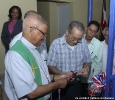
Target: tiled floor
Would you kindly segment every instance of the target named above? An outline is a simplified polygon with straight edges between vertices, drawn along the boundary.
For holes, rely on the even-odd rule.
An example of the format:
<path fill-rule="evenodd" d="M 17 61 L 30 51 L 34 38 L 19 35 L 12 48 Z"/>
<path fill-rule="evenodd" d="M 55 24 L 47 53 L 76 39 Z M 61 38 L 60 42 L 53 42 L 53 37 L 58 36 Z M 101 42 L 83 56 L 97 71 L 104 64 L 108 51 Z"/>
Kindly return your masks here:
<path fill-rule="evenodd" d="M 4 74 L 1 75 L 0 73 L 0 76 L 2 83 L 3 94 L 1 98 L 0 96 L 0 100 L 8 100 L 8 99 L 4 91 Z"/>

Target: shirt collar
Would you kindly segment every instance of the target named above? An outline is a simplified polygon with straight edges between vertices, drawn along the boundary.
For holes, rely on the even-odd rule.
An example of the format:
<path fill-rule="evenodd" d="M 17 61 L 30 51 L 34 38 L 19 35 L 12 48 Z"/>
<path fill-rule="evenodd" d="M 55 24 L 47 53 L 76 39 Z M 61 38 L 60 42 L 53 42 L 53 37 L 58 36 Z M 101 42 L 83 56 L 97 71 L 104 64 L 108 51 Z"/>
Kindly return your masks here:
<path fill-rule="evenodd" d="M 66 44 L 66 38 L 65 40 L 66 34 L 64 34 L 60 39 L 60 44 Z"/>
<path fill-rule="evenodd" d="M 36 46 L 35 46 L 22 36 L 20 40 L 26 47 L 32 49 L 36 49 Z"/>
<path fill-rule="evenodd" d="M 103 43 L 107 45 L 105 41 L 106 40 L 102 41 Z"/>
<path fill-rule="evenodd" d="M 90 44 L 92 44 L 93 45 L 95 41 L 95 37 L 91 40 Z"/>

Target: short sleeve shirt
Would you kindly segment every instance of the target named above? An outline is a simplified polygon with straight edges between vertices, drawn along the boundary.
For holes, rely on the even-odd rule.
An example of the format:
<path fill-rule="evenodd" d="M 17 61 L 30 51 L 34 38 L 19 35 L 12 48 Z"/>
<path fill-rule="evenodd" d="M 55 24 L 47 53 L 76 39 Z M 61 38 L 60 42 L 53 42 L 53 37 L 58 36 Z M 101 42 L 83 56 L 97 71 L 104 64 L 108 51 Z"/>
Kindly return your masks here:
<path fill-rule="evenodd" d="M 54 66 L 59 70 L 63 72 L 67 72 L 73 70 L 73 71 L 75 70 L 80 71 L 82 69 L 84 62 L 89 63 L 91 62 L 91 59 L 88 47 L 85 40 L 84 41 L 84 37 L 81 42 L 76 44 L 74 47 L 74 49 L 73 49 L 69 46 L 70 45 L 66 43 L 65 36 L 67 35 L 63 34 L 65 35 L 60 38 L 54 40 L 50 47 L 47 60 L 47 65 L 50 66 Z"/>

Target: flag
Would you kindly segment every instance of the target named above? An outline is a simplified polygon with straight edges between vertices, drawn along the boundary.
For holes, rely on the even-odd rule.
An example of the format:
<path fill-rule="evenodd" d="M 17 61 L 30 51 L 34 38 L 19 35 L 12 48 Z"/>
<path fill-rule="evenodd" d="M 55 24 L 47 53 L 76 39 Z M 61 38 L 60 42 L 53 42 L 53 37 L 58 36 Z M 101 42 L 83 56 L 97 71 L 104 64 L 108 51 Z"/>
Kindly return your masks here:
<path fill-rule="evenodd" d="M 106 16 L 106 0 L 103 0 L 102 12 L 101 21 L 101 30 L 103 34 L 107 25 Z"/>

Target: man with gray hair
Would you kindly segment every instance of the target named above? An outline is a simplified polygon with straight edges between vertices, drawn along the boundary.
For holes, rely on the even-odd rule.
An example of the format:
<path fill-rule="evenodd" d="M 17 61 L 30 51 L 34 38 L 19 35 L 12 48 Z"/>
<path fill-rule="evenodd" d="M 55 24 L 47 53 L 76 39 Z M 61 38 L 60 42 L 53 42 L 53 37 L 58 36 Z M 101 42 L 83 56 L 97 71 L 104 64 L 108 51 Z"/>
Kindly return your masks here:
<path fill-rule="evenodd" d="M 15 36 L 11 42 L 10 41 L 9 48 L 10 48 L 15 44 L 18 39 L 19 41 L 22 36 L 22 32 L 19 33 L 19 34 Z M 27 16 L 34 14 L 37 14 L 37 12 L 32 10 L 28 11 L 27 11 L 24 16 L 24 20 Z"/>
<path fill-rule="evenodd" d="M 40 18 L 38 14 L 31 14 L 24 19 L 23 24 L 23 28 L 22 35 L 21 39 L 16 42 L 10 49 L 7 53 L 5 59 L 5 91 L 9 99 L 10 100 L 29 100 L 27 99 L 36 100 L 48 100 L 50 96 L 50 92 L 54 89 L 60 88 L 64 88 L 66 86 L 67 82 L 66 76 L 64 75 L 62 75 L 55 77 L 55 82 L 51 82 L 50 78 L 54 80 L 53 75 L 49 75 L 49 73 L 47 67 L 47 66 L 41 58 L 41 56 L 37 49 L 37 46 L 40 46 L 41 42 L 46 39 L 46 34 L 48 26 L 47 23 L 42 17 Z"/>
<path fill-rule="evenodd" d="M 30 10 L 26 12 L 24 16 L 24 20 L 28 15 L 34 14 L 37 14 L 37 12 L 33 10 Z M 40 17 L 42 16 L 37 15 Z"/>
<path fill-rule="evenodd" d="M 74 100 L 78 97 L 79 99 L 80 93 L 80 84 L 81 86 L 80 80 L 80 76 L 85 77 L 87 77 L 90 66 L 91 58 L 90 59 L 90 54 L 88 48 L 88 47 L 84 38 L 82 40 L 82 36 L 84 32 L 84 26 L 81 22 L 77 21 L 72 21 L 69 25 L 66 31 L 66 34 L 65 34 L 60 38 L 54 40 L 51 45 L 49 50 L 47 62 L 48 68 L 50 72 L 56 74 L 60 75 L 62 74 L 66 74 L 71 76 L 74 72 L 76 70 L 78 74 L 78 76 L 74 81 L 70 82 L 71 83 L 67 85 L 66 88 L 61 90 L 61 100 Z M 55 95 L 59 93 L 57 92 L 59 91 L 54 91 L 53 96 L 53 100 L 58 100 L 58 94 L 57 96 Z"/>
<path fill-rule="evenodd" d="M 46 40 L 43 40 L 40 46 L 37 47 L 37 48 L 41 55 L 43 60 L 44 60 L 45 64 L 46 63 L 47 53 Z M 22 32 L 21 32 L 13 38 L 9 45 L 9 49 L 10 48 L 15 44 L 17 40 L 20 40 L 22 36 Z M 34 14 L 37 14 L 37 12 L 32 10 L 28 11 L 27 11 L 24 16 L 24 20 L 27 16 Z M 41 17 L 38 13 L 38 17 L 41 18 Z"/>

